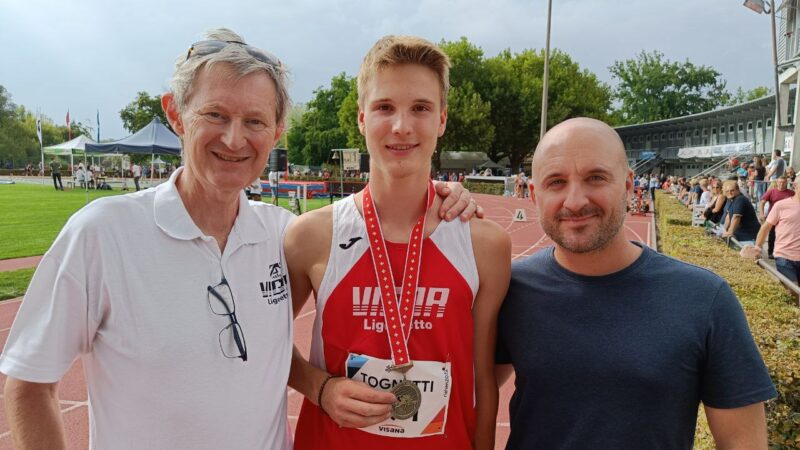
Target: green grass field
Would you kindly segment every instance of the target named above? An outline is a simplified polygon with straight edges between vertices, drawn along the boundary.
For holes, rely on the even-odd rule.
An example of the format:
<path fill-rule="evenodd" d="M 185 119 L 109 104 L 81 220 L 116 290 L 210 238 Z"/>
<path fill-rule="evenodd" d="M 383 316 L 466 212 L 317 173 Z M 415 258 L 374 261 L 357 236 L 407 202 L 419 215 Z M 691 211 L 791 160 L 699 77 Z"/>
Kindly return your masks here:
<path fill-rule="evenodd" d="M 0 185 L 0 247 L 0 259 L 16 258 L 43 254 L 48 248 L 70 216 L 87 203 L 87 193 L 81 189 L 74 190 L 56 191 L 51 184 L 38 185 L 34 184 L 16 184 L 12 185 Z M 88 201 L 104 196 L 125 194 L 121 191 L 103 191 L 89 190 Z M 308 209 L 313 210 L 329 204 L 329 199 L 308 199 Z M 279 205 L 288 209 L 288 199 L 281 197 Z M 269 195 L 263 200 L 269 202 Z"/>
<path fill-rule="evenodd" d="M 50 246 L 60 230 L 72 214 L 87 204 L 87 193 L 83 190 L 74 190 L 56 191 L 51 184 L 16 184 L 0 186 L 0 259 L 5 259 L 39 255 L 43 254 Z M 23 269 L 14 271 L 0 272 L 0 300 L 19 297 L 24 294 L 33 275 L 34 269 Z M 88 202 L 104 196 L 126 194 L 121 191 L 102 191 L 90 190 L 88 194 Z M 308 199 L 308 211 L 330 204 L 328 199 Z M 288 198 L 280 198 L 279 206 L 289 209 Z M 269 202 L 270 198 L 265 196 L 264 201 Z"/>
<path fill-rule="evenodd" d="M 28 286 L 33 275 L 34 269 L 32 268 L 13 271 L 0 272 L 0 300 L 4 300 L 13 298 L 20 297 L 24 294 Z"/>

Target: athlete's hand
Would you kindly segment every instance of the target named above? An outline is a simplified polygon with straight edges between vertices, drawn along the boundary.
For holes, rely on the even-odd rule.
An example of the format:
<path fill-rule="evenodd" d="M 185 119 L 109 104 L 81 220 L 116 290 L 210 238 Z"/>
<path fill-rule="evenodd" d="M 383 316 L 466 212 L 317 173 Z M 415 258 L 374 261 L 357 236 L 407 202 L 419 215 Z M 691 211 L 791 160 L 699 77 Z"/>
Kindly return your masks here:
<path fill-rule="evenodd" d="M 462 221 L 468 221 L 474 216 L 478 218 L 484 218 L 484 212 L 482 207 L 477 204 L 469 191 L 461 183 L 455 182 L 437 182 L 435 185 L 437 195 L 444 198 L 439 211 L 440 218 L 449 221 L 460 215 Z"/>
<path fill-rule="evenodd" d="M 397 401 L 392 393 L 376 390 L 364 383 L 342 377 L 330 380 L 324 389 L 320 406 L 331 418 L 335 422 L 342 427 L 360 428 L 379 423 L 389 418 L 391 411 L 391 405 Z"/>

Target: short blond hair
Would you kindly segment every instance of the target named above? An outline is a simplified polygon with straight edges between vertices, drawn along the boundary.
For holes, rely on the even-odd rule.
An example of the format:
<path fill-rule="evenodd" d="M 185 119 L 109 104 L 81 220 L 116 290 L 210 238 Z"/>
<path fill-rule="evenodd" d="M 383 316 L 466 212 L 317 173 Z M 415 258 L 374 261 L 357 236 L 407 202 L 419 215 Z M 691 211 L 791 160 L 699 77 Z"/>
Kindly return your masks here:
<path fill-rule="evenodd" d="M 736 191 L 740 191 L 739 190 L 738 182 L 735 180 L 727 180 L 723 182 L 722 186 L 723 190 L 735 189 Z"/>
<path fill-rule="evenodd" d="M 449 90 L 449 76 L 450 62 L 448 56 L 437 46 L 429 41 L 415 36 L 393 35 L 388 35 L 379 39 L 368 52 L 361 65 L 357 81 L 358 104 L 363 108 L 366 86 L 371 78 L 380 71 L 388 67 L 406 64 L 419 64 L 432 70 L 436 73 L 439 80 L 441 96 L 441 108 L 444 109 L 447 105 L 447 98 Z"/>

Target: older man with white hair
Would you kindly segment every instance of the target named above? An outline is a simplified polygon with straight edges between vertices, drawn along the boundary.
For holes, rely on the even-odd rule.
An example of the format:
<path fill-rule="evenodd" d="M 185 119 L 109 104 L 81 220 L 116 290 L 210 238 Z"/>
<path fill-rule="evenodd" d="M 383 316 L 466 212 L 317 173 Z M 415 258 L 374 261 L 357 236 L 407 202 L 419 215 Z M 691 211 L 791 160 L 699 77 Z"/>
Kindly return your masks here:
<path fill-rule="evenodd" d="M 13 438 L 18 448 L 64 449 L 67 445 L 57 395 L 58 382 L 77 357 L 83 361 L 90 401 L 90 447 L 105 449 L 134 448 L 161 449 L 289 449 L 285 391 L 292 353 L 292 306 L 281 240 L 292 215 L 281 208 L 247 200 L 242 189 L 263 172 L 270 152 L 284 129 L 289 104 L 286 67 L 274 56 L 248 44 L 229 29 L 217 29 L 189 47 L 177 60 L 170 91 L 162 96 L 162 106 L 173 129 L 182 140 L 184 166 L 158 187 L 123 196 L 103 198 L 89 204 L 70 219 L 40 263 L 11 330 L 0 363 L 0 371 L 8 375 L 4 399 Z M 455 207 L 461 210 L 468 201 L 464 198 Z"/>

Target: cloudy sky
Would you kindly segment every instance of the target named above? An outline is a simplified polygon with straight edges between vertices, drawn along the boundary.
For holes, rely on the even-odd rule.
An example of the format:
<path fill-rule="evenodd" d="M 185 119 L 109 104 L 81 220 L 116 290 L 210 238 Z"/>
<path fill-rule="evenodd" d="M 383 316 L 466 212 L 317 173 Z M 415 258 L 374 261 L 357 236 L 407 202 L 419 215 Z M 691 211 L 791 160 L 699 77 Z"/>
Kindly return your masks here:
<path fill-rule="evenodd" d="M 118 112 L 142 90 L 154 95 L 165 92 L 175 59 L 203 36 L 205 30 L 221 26 L 235 30 L 250 43 L 273 52 L 290 67 L 292 75 L 291 95 L 295 102 L 307 102 L 316 88 L 327 84 L 338 73 L 356 74 L 361 58 L 376 39 L 385 34 L 417 34 L 435 42 L 466 37 L 491 57 L 507 47 L 513 51 L 544 48 L 547 0 L 359 0 L 284 0 L 175 1 L 79 0 L 0 0 L 0 42 L 4 43 L 0 64 L 0 84 L 11 93 L 13 101 L 63 124 L 68 108 L 72 119 L 95 126 L 96 110 L 100 111 L 101 139 L 122 138 L 128 134 L 122 127 Z M 768 15 L 759 15 L 742 6 L 742 0 L 641 0 L 630 2 L 606 0 L 553 0 L 551 46 L 566 51 L 577 62 L 613 86 L 608 68 L 614 61 L 632 58 L 642 50 L 660 50 L 670 59 L 711 66 L 721 72 L 730 89 L 772 86 L 770 23 Z"/>

